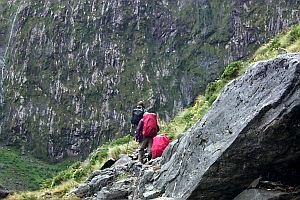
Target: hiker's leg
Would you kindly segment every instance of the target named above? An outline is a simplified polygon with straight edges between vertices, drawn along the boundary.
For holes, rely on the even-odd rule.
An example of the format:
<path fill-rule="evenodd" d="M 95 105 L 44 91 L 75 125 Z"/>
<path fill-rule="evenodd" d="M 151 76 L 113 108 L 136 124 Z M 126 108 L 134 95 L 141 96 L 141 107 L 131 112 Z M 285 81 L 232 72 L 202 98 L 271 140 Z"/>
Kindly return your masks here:
<path fill-rule="evenodd" d="M 143 162 L 144 158 L 144 150 L 147 146 L 147 138 L 144 138 L 144 139 L 140 146 L 139 151 L 138 159 L 141 163 L 145 163 Z"/>
<path fill-rule="evenodd" d="M 152 156 L 152 150 L 153 138 L 149 138 L 148 140 L 147 147 L 148 157 L 148 161 L 151 160 Z"/>

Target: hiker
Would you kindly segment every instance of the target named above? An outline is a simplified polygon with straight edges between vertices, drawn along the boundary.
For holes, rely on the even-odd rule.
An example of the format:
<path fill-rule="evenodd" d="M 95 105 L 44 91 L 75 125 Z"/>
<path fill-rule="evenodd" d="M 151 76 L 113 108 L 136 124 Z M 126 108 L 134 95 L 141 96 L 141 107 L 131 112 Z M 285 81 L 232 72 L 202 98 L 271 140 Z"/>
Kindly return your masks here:
<path fill-rule="evenodd" d="M 144 122 L 143 124 L 143 120 L 142 118 L 139 122 L 135 132 L 135 141 L 139 143 L 141 146 L 141 144 L 143 140 L 143 128 Z"/>
<path fill-rule="evenodd" d="M 136 108 L 134 108 L 132 112 L 131 125 L 132 134 L 135 135 L 136 129 L 140 120 L 143 118 L 143 114 L 145 113 L 145 109 L 143 101 L 139 101 L 137 104 Z"/>
<path fill-rule="evenodd" d="M 148 156 L 148 161 L 151 160 L 152 156 L 151 149 L 152 149 L 153 139 L 157 134 L 158 131 L 159 133 L 159 127 L 157 121 L 157 115 L 154 113 L 147 112 L 145 113 L 144 114 L 142 120 L 141 119 L 137 132 L 139 133 L 142 129 L 142 134 L 143 138 L 141 143 L 140 145 L 138 158 L 141 163 L 144 163 L 144 160 L 145 148 L 147 148 Z"/>

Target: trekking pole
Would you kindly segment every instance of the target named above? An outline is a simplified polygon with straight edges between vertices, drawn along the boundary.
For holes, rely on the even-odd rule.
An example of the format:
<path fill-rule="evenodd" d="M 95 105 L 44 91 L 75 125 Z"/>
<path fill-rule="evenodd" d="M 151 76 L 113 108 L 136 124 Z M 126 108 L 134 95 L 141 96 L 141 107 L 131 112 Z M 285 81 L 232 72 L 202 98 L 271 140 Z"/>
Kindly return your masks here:
<path fill-rule="evenodd" d="M 130 140 L 130 136 L 132 133 L 132 125 L 130 125 L 130 133 L 128 139 L 127 145 L 126 148 L 126 154 L 128 157 L 128 148 Z"/>
<path fill-rule="evenodd" d="M 132 134 L 132 125 L 130 125 L 130 134 Z"/>
<path fill-rule="evenodd" d="M 126 154 L 128 157 L 128 148 L 130 140 L 130 136 L 129 134 L 128 141 L 126 147 Z"/>

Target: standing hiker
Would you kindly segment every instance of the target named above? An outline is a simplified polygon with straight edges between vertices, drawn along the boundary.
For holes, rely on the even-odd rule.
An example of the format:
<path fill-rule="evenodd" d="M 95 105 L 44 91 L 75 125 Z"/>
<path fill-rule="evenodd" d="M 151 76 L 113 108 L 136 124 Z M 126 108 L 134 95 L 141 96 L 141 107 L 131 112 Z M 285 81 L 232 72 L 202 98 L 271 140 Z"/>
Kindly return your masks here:
<path fill-rule="evenodd" d="M 142 118 L 139 122 L 135 132 L 135 141 L 139 143 L 141 146 L 141 144 L 143 140 L 143 129 L 144 123 Z"/>
<path fill-rule="evenodd" d="M 148 156 L 148 160 L 150 160 L 152 156 L 152 150 L 151 152 L 153 142 L 153 138 L 157 135 L 157 132 L 159 132 L 159 128 L 157 120 L 157 115 L 154 113 L 146 112 L 145 114 L 144 112 L 143 118 L 140 122 L 137 132 L 138 134 L 142 128 L 142 133 L 143 139 L 140 145 L 138 158 L 141 163 L 144 163 L 144 160 L 145 148 L 147 148 Z"/>
<path fill-rule="evenodd" d="M 143 114 L 145 113 L 145 109 L 143 101 L 139 101 L 137 104 L 136 108 L 134 108 L 132 112 L 131 125 L 132 135 L 135 135 L 137 126 L 138 126 L 139 121 L 143 118 Z"/>

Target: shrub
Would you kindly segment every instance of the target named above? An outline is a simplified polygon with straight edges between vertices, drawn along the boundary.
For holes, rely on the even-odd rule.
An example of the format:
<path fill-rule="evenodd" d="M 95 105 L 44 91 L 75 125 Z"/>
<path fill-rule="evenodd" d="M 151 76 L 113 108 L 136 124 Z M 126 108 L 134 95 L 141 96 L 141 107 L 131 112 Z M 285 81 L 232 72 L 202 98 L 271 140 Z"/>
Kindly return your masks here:
<path fill-rule="evenodd" d="M 293 42 L 299 39 L 300 37 L 300 26 L 298 25 L 296 26 L 295 26 L 292 28 L 290 33 L 289 36 L 290 41 Z"/>
<path fill-rule="evenodd" d="M 192 111 L 188 112 L 186 112 L 183 117 L 183 120 L 186 121 L 190 121 L 192 119 L 193 115 Z"/>
<path fill-rule="evenodd" d="M 276 49 L 280 47 L 281 46 L 280 39 L 278 36 L 276 37 L 272 40 L 271 41 L 269 47 L 271 49 Z"/>
<path fill-rule="evenodd" d="M 221 80 L 217 80 L 213 82 L 212 82 L 209 84 L 208 85 L 205 92 L 205 99 L 209 104 L 210 106 L 213 103 L 218 96 L 221 91 L 224 88 L 225 84 L 229 81 Z"/>
<path fill-rule="evenodd" d="M 86 175 L 87 171 L 86 168 L 84 168 L 80 167 L 79 169 L 75 170 L 74 174 L 73 172 L 72 178 L 74 178 L 74 180 L 79 181 L 80 181 L 82 177 Z"/>
<path fill-rule="evenodd" d="M 228 65 L 227 66 L 224 71 L 221 77 L 221 79 L 230 80 L 236 78 L 239 74 L 239 72 L 243 66 L 243 62 L 239 61 L 235 62 L 234 62 Z"/>

